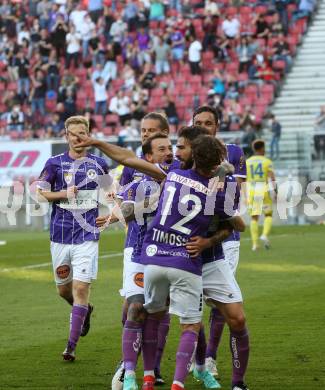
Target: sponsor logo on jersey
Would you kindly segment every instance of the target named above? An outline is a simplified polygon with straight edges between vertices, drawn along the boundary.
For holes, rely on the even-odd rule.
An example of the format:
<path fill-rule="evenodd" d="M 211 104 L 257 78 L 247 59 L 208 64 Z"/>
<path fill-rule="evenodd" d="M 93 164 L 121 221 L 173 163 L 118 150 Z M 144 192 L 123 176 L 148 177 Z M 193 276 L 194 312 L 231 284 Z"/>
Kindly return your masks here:
<path fill-rule="evenodd" d="M 63 280 L 67 278 L 70 274 L 70 266 L 68 265 L 62 265 L 56 268 L 56 273 L 59 279 Z"/>
<path fill-rule="evenodd" d="M 134 275 L 134 283 L 139 287 L 143 288 L 144 286 L 144 274 L 141 272 L 140 272 Z"/>
<path fill-rule="evenodd" d="M 146 248 L 146 252 L 147 256 L 151 257 L 155 255 L 156 254 L 158 249 L 156 245 L 150 245 Z"/>

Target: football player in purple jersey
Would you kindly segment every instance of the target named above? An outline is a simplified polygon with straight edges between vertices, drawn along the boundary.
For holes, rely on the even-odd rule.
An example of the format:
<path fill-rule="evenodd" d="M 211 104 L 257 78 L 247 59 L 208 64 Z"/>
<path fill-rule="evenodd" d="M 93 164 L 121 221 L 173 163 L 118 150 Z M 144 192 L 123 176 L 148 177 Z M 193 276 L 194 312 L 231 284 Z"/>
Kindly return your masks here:
<path fill-rule="evenodd" d="M 89 330 L 90 318 L 93 308 L 89 303 L 90 287 L 92 280 L 96 279 L 98 264 L 98 248 L 99 232 L 95 225 L 96 218 L 98 214 L 98 203 L 99 189 L 105 184 L 109 185 L 108 166 L 104 159 L 89 153 L 86 148 L 76 145 L 81 142 L 79 136 L 87 136 L 89 132 L 89 124 L 87 119 L 81 116 L 74 116 L 67 119 L 65 123 L 67 141 L 70 149 L 64 153 L 51 157 L 46 163 L 40 175 L 38 183 L 38 191 L 41 199 L 53 203 L 50 226 L 51 251 L 54 275 L 59 295 L 72 306 L 70 321 L 70 333 L 68 342 L 63 355 L 64 360 L 75 361 L 75 349 L 80 336 L 85 336 Z"/>
<path fill-rule="evenodd" d="M 192 149 L 194 164 L 192 169 L 174 169 L 168 174 L 163 188 L 156 215 L 150 225 L 144 239 L 141 256 L 143 263 L 147 265 L 144 272 L 145 288 L 145 307 L 149 314 L 162 313 L 169 307 L 169 312 L 175 314 L 180 317 L 182 333 L 176 356 L 176 368 L 172 388 L 174 390 L 180 390 L 184 388 L 184 384 L 191 362 L 194 357 L 198 334 L 201 325 L 202 309 L 202 259 L 200 255 L 190 255 L 187 249 L 187 243 L 191 243 L 191 238 L 204 236 L 209 226 L 212 216 L 216 214 L 220 220 L 227 219 L 238 230 L 244 229 L 244 225 L 240 217 L 236 216 L 235 196 L 231 196 L 226 207 L 228 187 L 236 188 L 237 184 L 233 178 L 227 178 L 222 189 L 211 190 L 211 185 L 216 169 L 224 159 L 225 146 L 218 140 L 207 135 L 200 135 L 192 144 Z M 213 245 L 212 241 L 207 238 L 205 243 L 206 247 Z M 220 388 L 216 381 L 214 385 L 208 388 Z M 150 370 L 150 361 L 146 369 Z M 167 306 L 168 296 L 170 302 Z"/>
<path fill-rule="evenodd" d="M 246 326 L 245 316 L 242 307 L 242 300 L 239 288 L 235 279 L 227 274 L 231 272 L 235 275 L 239 259 L 239 254 L 240 238 L 239 233 L 234 230 L 227 238 L 225 235 L 222 245 L 225 258 L 229 265 L 224 266 L 222 262 L 218 262 L 219 272 L 227 276 L 227 280 L 232 280 L 231 284 L 223 286 L 228 289 L 233 289 L 232 298 L 228 299 L 221 295 L 213 295 L 214 299 L 228 308 L 230 303 L 234 310 L 231 310 L 233 323 L 233 326 L 227 321 L 231 331 L 231 347 L 233 359 L 233 379 L 232 377 L 233 390 L 245 390 L 247 387 L 244 382 L 244 375 L 246 371 L 248 361 L 249 345 L 248 334 Z M 223 312 L 218 307 L 211 310 L 210 321 L 210 336 L 208 346 L 206 350 L 206 366 L 211 373 L 217 376 L 216 361 L 217 350 L 220 342 L 226 320 Z M 201 106 L 193 113 L 193 124 L 206 128 L 212 136 L 216 136 L 220 123 L 218 112 L 214 108 L 207 106 Z M 239 146 L 232 144 L 227 144 L 227 159 L 234 167 L 234 175 L 239 185 L 246 180 L 246 165 L 244 155 L 242 150 Z M 212 262 L 213 256 L 211 253 L 207 254 L 203 252 L 203 258 L 206 258 L 207 264 L 204 268 L 206 275 L 203 271 L 203 279 L 209 287 L 213 278 L 213 273 L 210 269 L 214 265 L 207 265 Z M 199 347 L 202 342 L 202 348 L 198 348 L 197 352 L 204 350 L 205 341 L 205 337 L 202 330 L 199 337 Z M 237 355 L 237 346 L 242 357 L 241 367 L 237 369 L 238 363 L 234 356 Z M 235 303 L 233 297 L 237 297 Z M 197 360 L 203 361 L 202 357 Z M 213 272 L 217 272 L 215 267 Z M 238 343 L 243 345 L 238 347 Z"/>

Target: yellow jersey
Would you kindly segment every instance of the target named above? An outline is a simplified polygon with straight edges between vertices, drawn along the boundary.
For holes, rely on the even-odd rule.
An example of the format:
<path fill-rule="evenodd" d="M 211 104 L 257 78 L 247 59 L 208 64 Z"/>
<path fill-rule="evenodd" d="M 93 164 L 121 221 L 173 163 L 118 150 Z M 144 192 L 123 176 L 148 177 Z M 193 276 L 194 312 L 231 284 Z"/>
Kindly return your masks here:
<path fill-rule="evenodd" d="M 254 155 L 246 160 L 247 172 L 247 182 L 262 182 L 267 183 L 269 178 L 269 173 L 274 171 L 273 170 L 273 164 L 271 160 L 264 156 L 258 155 Z"/>

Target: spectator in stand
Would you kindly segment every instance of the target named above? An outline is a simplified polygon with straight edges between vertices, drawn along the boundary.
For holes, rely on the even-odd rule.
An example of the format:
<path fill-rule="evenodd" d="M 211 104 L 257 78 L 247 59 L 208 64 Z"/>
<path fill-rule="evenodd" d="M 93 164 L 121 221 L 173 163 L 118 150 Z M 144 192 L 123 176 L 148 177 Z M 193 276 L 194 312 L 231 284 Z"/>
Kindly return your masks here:
<path fill-rule="evenodd" d="M 151 0 L 149 18 L 149 20 L 154 21 L 164 21 L 165 17 L 164 5 L 163 5 L 162 1 L 158 0 Z"/>
<path fill-rule="evenodd" d="M 89 40 L 91 39 L 93 31 L 95 31 L 96 27 L 89 14 L 85 14 L 84 16 L 82 25 L 80 27 L 79 31 L 82 42 L 82 58 L 85 60 L 89 53 Z"/>
<path fill-rule="evenodd" d="M 89 43 L 88 50 L 89 48 L 89 53 L 92 60 L 92 66 L 95 67 L 97 63 L 104 65 L 105 61 L 105 51 L 99 39 L 96 29 L 94 29 L 91 34 L 91 36 L 88 43 Z"/>
<path fill-rule="evenodd" d="M 170 7 L 173 9 L 174 9 L 180 13 L 181 13 L 182 9 L 182 0 L 169 0 L 168 2 Z"/>
<path fill-rule="evenodd" d="M 275 12 L 273 16 L 273 21 L 270 27 L 271 33 L 273 37 L 277 37 L 281 33 L 286 35 L 288 34 L 285 34 L 285 30 L 281 21 L 279 13 Z"/>
<path fill-rule="evenodd" d="M 155 87 L 156 86 L 156 82 L 155 78 L 156 74 L 151 70 L 151 68 L 150 64 L 146 64 L 142 73 L 139 78 L 139 82 L 142 88 L 146 89 L 144 90 L 149 90 Z"/>
<path fill-rule="evenodd" d="M 103 1 L 104 0 L 88 0 L 88 11 L 94 23 L 97 24 L 99 18 L 102 16 L 104 8 Z"/>
<path fill-rule="evenodd" d="M 220 14 L 219 9 L 217 3 L 213 0 L 206 0 L 205 3 L 204 12 L 205 16 L 219 16 Z"/>
<path fill-rule="evenodd" d="M 190 44 L 188 50 L 188 58 L 191 70 L 191 74 L 193 75 L 197 75 L 201 74 L 201 70 L 200 66 L 201 60 L 201 53 L 203 48 L 201 43 L 198 39 L 191 35 L 190 40 Z"/>
<path fill-rule="evenodd" d="M 256 29 L 255 34 L 255 38 L 261 38 L 265 40 L 266 43 L 266 45 L 269 38 L 270 33 L 270 29 L 269 25 L 266 20 L 264 14 L 257 14 L 255 18 L 254 22 Z"/>
<path fill-rule="evenodd" d="M 253 57 L 256 51 L 254 46 L 250 44 L 248 37 L 245 35 L 246 36 L 241 36 L 239 45 L 237 46 L 236 51 L 238 56 L 239 64 L 239 73 L 246 72 L 247 72 L 250 65 Z"/>
<path fill-rule="evenodd" d="M 78 1 L 75 7 L 71 12 L 69 16 L 69 22 L 73 24 L 78 32 L 79 32 L 82 27 L 83 21 L 84 21 L 84 17 L 87 13 L 87 12 L 83 7 L 81 0 L 79 3 Z"/>
<path fill-rule="evenodd" d="M 131 118 L 130 104 L 130 100 L 128 96 L 126 96 L 123 90 L 119 90 L 116 96 L 113 97 L 110 102 L 109 107 L 109 111 L 118 115 L 121 125 L 124 125 L 126 121 L 130 120 Z"/>
<path fill-rule="evenodd" d="M 121 46 L 122 43 L 126 35 L 127 29 L 127 25 L 122 19 L 121 14 L 118 14 L 117 17 L 116 21 L 113 22 L 111 26 L 110 33 L 109 33 L 112 40 L 114 44 L 114 48 L 117 53 L 120 54 Z"/>
<path fill-rule="evenodd" d="M 38 19 L 34 19 L 33 22 L 30 32 L 31 42 L 32 48 L 34 49 L 39 46 L 38 45 L 39 41 L 41 40 L 41 36 L 40 31 L 41 30 L 39 21 Z"/>
<path fill-rule="evenodd" d="M 110 30 L 112 25 L 115 20 L 113 13 L 112 8 L 107 6 L 104 6 L 103 23 L 103 32 L 106 42 L 109 42 L 111 38 L 110 35 Z"/>
<path fill-rule="evenodd" d="M 255 128 L 250 125 L 246 125 L 244 129 L 245 132 L 241 140 L 242 148 L 245 155 L 246 159 L 252 156 L 253 154 L 252 144 L 255 140 L 257 137 L 255 132 Z"/>
<path fill-rule="evenodd" d="M 79 79 L 74 75 L 69 72 L 69 69 L 64 69 L 63 74 L 61 78 L 61 82 L 60 84 L 58 98 L 58 102 L 62 102 L 65 101 L 68 91 L 69 90 L 71 90 L 74 97 L 76 97 L 77 85 L 79 81 Z"/>
<path fill-rule="evenodd" d="M 167 44 L 164 40 L 162 36 L 159 36 L 156 45 L 155 43 L 152 49 L 155 56 L 155 70 L 157 75 L 170 72 L 169 57 L 170 59 L 171 50 L 170 45 Z"/>
<path fill-rule="evenodd" d="M 41 32 L 41 38 L 38 44 L 39 50 L 40 56 L 41 54 L 42 60 L 43 62 L 47 62 L 49 58 L 50 53 L 53 47 L 52 48 L 51 38 L 49 37 L 48 32 L 46 29 L 42 29 Z"/>
<path fill-rule="evenodd" d="M 105 55 L 106 57 L 106 62 L 104 68 L 104 75 L 108 75 L 109 76 L 109 80 L 115 80 L 117 77 L 117 55 L 115 47 L 111 44 L 109 43 L 106 47 L 106 51 Z"/>
<path fill-rule="evenodd" d="M 315 121 L 315 126 L 314 131 L 315 129 L 314 142 L 315 150 L 317 159 L 324 160 L 325 158 L 325 105 L 320 106 L 320 112 L 316 118 Z"/>
<path fill-rule="evenodd" d="M 267 61 L 262 61 L 257 68 L 257 76 L 264 82 L 268 84 L 273 84 L 276 90 L 277 90 L 278 86 L 278 84 L 276 80 L 276 75 L 269 62 Z"/>
<path fill-rule="evenodd" d="M 227 87 L 225 95 L 225 99 L 230 100 L 233 102 L 234 101 L 239 98 L 239 93 L 235 82 L 231 81 L 227 83 Z"/>
<path fill-rule="evenodd" d="M 131 90 L 134 86 L 136 83 L 135 73 L 133 69 L 132 69 L 130 65 L 126 64 L 124 67 L 123 72 L 121 76 L 123 77 L 121 77 L 124 81 L 124 88 L 127 90 Z"/>
<path fill-rule="evenodd" d="M 222 132 L 230 131 L 230 127 L 231 123 L 230 118 L 226 110 L 223 110 L 222 113 L 221 121 L 219 131 Z"/>
<path fill-rule="evenodd" d="M 227 14 L 225 19 L 222 23 L 222 31 L 224 35 L 228 40 L 232 40 L 238 38 L 240 33 L 240 24 L 239 20 L 232 15 L 231 14 Z"/>
<path fill-rule="evenodd" d="M 176 106 L 173 100 L 170 95 L 166 94 L 163 97 L 163 106 L 162 108 L 164 112 L 168 119 L 168 122 L 173 125 L 178 125 L 179 121 L 178 115 L 177 113 Z"/>
<path fill-rule="evenodd" d="M 30 33 L 28 29 L 26 24 L 23 24 L 21 27 L 19 33 L 18 31 L 17 42 L 19 46 L 20 44 L 20 47 L 23 43 L 23 39 L 27 39 L 25 40 L 29 41 L 31 40 Z"/>
<path fill-rule="evenodd" d="M 69 32 L 66 37 L 66 41 L 67 45 L 66 50 L 66 61 L 65 65 L 67 69 L 69 69 L 72 61 L 74 62 L 74 67 L 78 69 L 79 63 L 79 54 L 81 46 L 80 45 L 81 37 L 80 33 L 77 32 L 75 26 L 71 24 Z"/>
<path fill-rule="evenodd" d="M 141 27 L 138 32 L 136 38 L 136 42 L 139 49 L 139 55 L 140 67 L 143 67 L 144 63 L 151 63 L 151 54 L 149 50 L 150 48 L 150 35 L 146 32 L 144 28 Z"/>
<path fill-rule="evenodd" d="M 59 88 L 60 78 L 60 70 L 59 68 L 55 50 L 53 50 L 50 54 L 49 60 L 47 64 L 44 64 L 43 68 L 47 73 L 46 78 L 47 84 L 47 88 L 50 92 L 50 90 L 55 91 L 57 92 Z"/>
<path fill-rule="evenodd" d="M 288 0 L 274 0 L 274 2 L 277 12 L 277 14 L 275 14 L 279 16 L 278 20 L 277 18 L 273 21 L 273 25 L 275 25 L 280 21 L 282 29 L 281 33 L 282 32 L 286 35 L 288 34 L 288 30 L 289 20 L 287 6 L 289 2 Z"/>
<path fill-rule="evenodd" d="M 53 137 L 61 137 L 64 133 L 64 121 L 63 123 L 60 119 L 60 115 L 56 112 L 50 114 L 50 120 L 46 123 L 45 128 L 48 134 L 52 136 Z"/>
<path fill-rule="evenodd" d="M 297 11 L 293 12 L 292 17 L 292 23 L 294 23 L 299 19 L 307 17 L 310 18 L 310 17 L 316 6 L 317 2 L 316 0 L 300 0 L 299 4 L 298 9 Z"/>
<path fill-rule="evenodd" d="M 107 112 L 107 105 L 108 95 L 106 89 L 106 87 L 107 79 L 101 78 L 103 77 L 98 77 L 93 83 L 94 92 L 95 100 L 95 114 L 101 114 L 105 116 Z"/>
<path fill-rule="evenodd" d="M 63 101 L 64 105 L 65 114 L 69 117 L 75 115 L 76 115 L 77 111 L 76 107 L 75 94 L 74 94 L 72 89 L 67 89 L 66 96 L 64 102 Z"/>
<path fill-rule="evenodd" d="M 51 9 L 52 3 L 48 0 L 42 0 L 38 2 L 37 7 L 37 13 L 39 20 L 41 28 L 42 29 L 47 29 L 49 24 L 49 16 Z"/>
<path fill-rule="evenodd" d="M 50 10 L 49 17 L 48 30 L 51 34 L 53 32 L 54 28 L 55 24 L 56 26 L 57 18 L 60 16 L 64 16 L 59 13 L 59 4 L 55 3 L 52 3 L 51 12 Z"/>
<path fill-rule="evenodd" d="M 204 18 L 203 23 L 203 29 L 204 33 L 203 44 L 203 51 L 207 50 L 215 45 L 216 39 L 216 33 L 218 26 L 218 17 L 208 15 Z"/>
<path fill-rule="evenodd" d="M 56 52 L 57 58 L 63 57 L 65 55 L 66 47 L 66 36 L 68 32 L 68 28 L 62 16 L 60 15 L 59 15 L 54 26 L 53 25 L 53 30 L 51 34 L 51 38 L 50 38 L 52 46 L 55 48 Z"/>
<path fill-rule="evenodd" d="M 15 131 L 22 132 L 24 129 L 24 114 L 19 104 L 18 104 L 13 107 L 12 111 L 8 113 L 7 118 L 7 130 L 10 131 Z"/>
<path fill-rule="evenodd" d="M 212 86 L 214 93 L 215 94 L 220 95 L 218 96 L 223 97 L 225 93 L 226 89 L 223 75 L 221 73 L 218 68 L 214 68 L 214 73 L 212 81 Z"/>
<path fill-rule="evenodd" d="M 35 114 L 37 111 L 44 117 L 46 113 L 45 108 L 45 100 L 47 88 L 46 83 L 46 81 L 42 70 L 38 69 L 35 74 L 31 76 L 32 84 L 32 88 L 30 96 L 31 102 L 32 111 L 32 115 L 35 122 Z"/>
<path fill-rule="evenodd" d="M 279 142 L 280 140 L 282 127 L 278 120 L 276 118 L 274 114 L 271 114 L 270 119 L 271 117 L 271 126 L 272 138 L 270 148 L 271 146 L 271 160 L 275 159 L 273 160 L 279 159 Z"/>
<path fill-rule="evenodd" d="M 184 53 L 185 47 L 185 43 L 184 36 L 180 29 L 180 27 L 177 22 L 176 22 L 174 26 L 172 28 L 172 32 L 170 36 L 171 46 L 172 59 L 176 61 L 183 62 Z"/>
<path fill-rule="evenodd" d="M 125 126 L 123 126 L 118 135 L 120 143 L 122 141 L 123 143 L 126 139 L 131 140 L 136 140 L 139 136 L 139 132 L 136 128 L 132 127 L 131 123 L 129 120 L 125 122 Z"/>
<path fill-rule="evenodd" d="M 127 0 L 123 12 L 123 20 L 127 23 L 129 32 L 134 32 L 132 31 L 136 30 L 137 24 L 137 20 L 138 8 L 136 2 L 133 0 Z"/>
<path fill-rule="evenodd" d="M 239 125 L 243 111 L 241 105 L 235 100 L 231 100 L 229 105 L 227 109 L 225 110 L 228 116 L 231 123 L 235 123 Z"/>
<path fill-rule="evenodd" d="M 256 120 L 255 115 L 254 115 L 250 106 L 246 106 L 240 120 L 239 125 L 241 130 L 244 130 L 249 126 L 255 129 L 256 125 Z"/>
<path fill-rule="evenodd" d="M 149 10 L 145 8 L 145 6 L 141 0 L 138 4 L 137 19 L 137 26 L 139 27 L 148 28 L 149 22 Z"/>
<path fill-rule="evenodd" d="M 274 61 L 281 60 L 285 61 L 286 67 L 285 69 L 287 73 L 290 69 L 292 65 L 292 58 L 290 54 L 290 49 L 288 44 L 283 34 L 281 32 L 278 36 L 278 40 L 274 43 L 273 48 L 273 54 L 274 52 L 272 59 Z"/>
<path fill-rule="evenodd" d="M 16 57 L 14 61 L 15 65 L 18 69 L 18 95 L 19 95 L 22 102 L 29 97 L 30 84 L 29 73 L 29 69 L 30 65 L 29 61 L 23 53 L 22 50 L 19 50 Z"/>

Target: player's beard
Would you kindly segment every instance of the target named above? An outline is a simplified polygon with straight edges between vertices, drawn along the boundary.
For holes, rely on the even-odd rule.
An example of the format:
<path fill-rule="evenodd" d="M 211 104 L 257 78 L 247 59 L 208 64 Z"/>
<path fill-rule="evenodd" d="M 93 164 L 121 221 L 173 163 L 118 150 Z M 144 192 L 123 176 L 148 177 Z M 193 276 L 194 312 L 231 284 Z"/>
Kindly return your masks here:
<path fill-rule="evenodd" d="M 193 164 L 193 160 L 191 157 L 190 159 L 185 161 L 186 160 L 181 160 L 181 168 L 185 170 L 192 168 Z"/>

